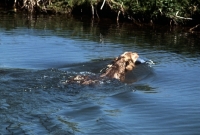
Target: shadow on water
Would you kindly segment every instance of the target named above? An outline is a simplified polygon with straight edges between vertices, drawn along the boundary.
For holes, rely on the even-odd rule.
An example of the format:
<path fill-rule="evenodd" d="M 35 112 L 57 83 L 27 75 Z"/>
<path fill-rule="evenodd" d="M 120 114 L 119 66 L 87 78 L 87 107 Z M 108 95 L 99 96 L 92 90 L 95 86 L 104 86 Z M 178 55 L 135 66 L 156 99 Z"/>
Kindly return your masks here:
<path fill-rule="evenodd" d="M 200 68 L 199 56 L 200 50 L 199 45 L 199 35 L 194 35 L 187 32 L 187 30 L 176 27 L 170 28 L 171 27 L 143 26 L 143 27 L 132 24 L 122 23 L 115 23 L 103 20 L 97 20 L 70 18 L 63 16 L 45 16 L 29 17 L 22 15 L 14 15 L 10 16 L 0 15 L 0 84 L 0 128 L 1 134 L 88 134 L 198 134 L 200 129 L 199 125 L 199 94 L 199 66 Z M 145 64 L 137 65 L 135 69 L 127 75 L 126 83 L 122 83 L 116 80 L 107 80 L 101 84 L 90 86 L 84 86 L 77 84 L 65 85 L 61 83 L 78 74 L 89 75 L 99 75 L 101 69 L 105 67 L 112 59 L 125 51 L 134 51 L 138 52 L 141 58 L 154 60 L 155 64 L 151 67 Z"/>

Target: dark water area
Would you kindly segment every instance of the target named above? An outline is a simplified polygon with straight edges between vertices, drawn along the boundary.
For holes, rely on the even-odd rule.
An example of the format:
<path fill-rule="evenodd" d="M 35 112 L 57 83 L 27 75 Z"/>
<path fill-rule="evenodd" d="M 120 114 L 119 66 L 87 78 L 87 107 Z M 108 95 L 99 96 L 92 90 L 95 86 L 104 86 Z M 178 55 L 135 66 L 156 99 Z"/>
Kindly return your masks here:
<path fill-rule="evenodd" d="M 135 134 L 190 135 L 196 135 L 200 133 L 200 71 L 200 40 L 199 35 L 195 35 L 187 32 L 187 28 L 146 26 L 142 27 L 137 25 L 124 23 L 118 23 L 107 20 L 95 20 L 62 16 L 32 16 L 28 17 L 24 15 L 0 15 L 0 125 L 0 134 L 4 135 L 17 134 L 36 134 L 66 135 L 110 134 L 108 135 Z M 137 52 L 143 60 L 152 60 L 155 64 L 140 64 L 127 76 L 129 83 L 123 83 L 116 80 L 108 80 L 99 84 L 91 86 L 82 86 L 78 84 L 73 84 L 65 85 L 64 82 L 71 77 L 79 74 L 86 75 L 98 75 L 103 68 L 113 59 L 125 51 Z"/>

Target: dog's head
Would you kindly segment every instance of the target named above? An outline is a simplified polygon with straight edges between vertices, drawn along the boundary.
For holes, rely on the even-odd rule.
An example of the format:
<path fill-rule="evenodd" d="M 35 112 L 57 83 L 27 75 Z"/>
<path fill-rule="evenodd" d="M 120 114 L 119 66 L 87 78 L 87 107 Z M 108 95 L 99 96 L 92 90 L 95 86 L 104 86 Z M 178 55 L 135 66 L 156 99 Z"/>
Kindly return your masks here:
<path fill-rule="evenodd" d="M 133 70 L 134 66 L 135 68 L 135 63 L 138 57 L 139 57 L 137 53 L 127 52 L 125 52 L 114 60 L 113 63 L 107 66 L 108 67 L 105 72 L 105 73 L 102 74 L 101 77 L 105 77 L 106 75 L 108 77 L 117 79 L 123 81 L 125 76 L 125 73 L 129 71 Z"/>
<path fill-rule="evenodd" d="M 119 56 L 123 59 L 124 59 L 125 64 L 126 62 L 125 69 L 125 70 L 129 71 L 133 70 L 134 66 L 135 68 L 135 63 L 139 57 L 137 53 L 127 52 L 125 52 L 121 55 Z"/>

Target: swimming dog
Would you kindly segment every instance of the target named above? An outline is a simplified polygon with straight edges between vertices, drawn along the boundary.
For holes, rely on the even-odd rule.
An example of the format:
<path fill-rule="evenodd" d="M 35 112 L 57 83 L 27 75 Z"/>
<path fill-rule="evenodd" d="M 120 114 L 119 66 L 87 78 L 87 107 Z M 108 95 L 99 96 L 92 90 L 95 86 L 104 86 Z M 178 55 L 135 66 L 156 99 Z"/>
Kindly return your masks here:
<path fill-rule="evenodd" d="M 77 83 L 85 85 L 95 84 L 97 83 L 104 78 L 112 79 L 116 79 L 122 82 L 125 80 L 125 76 L 126 74 L 134 69 L 135 65 L 136 62 L 139 57 L 140 56 L 136 53 L 130 52 L 124 52 L 124 53 L 114 59 L 112 63 L 108 65 L 107 66 L 103 73 L 101 73 L 100 77 L 96 78 L 97 77 L 92 77 L 85 75 L 77 75 L 73 77 L 66 81 L 66 83 Z"/>

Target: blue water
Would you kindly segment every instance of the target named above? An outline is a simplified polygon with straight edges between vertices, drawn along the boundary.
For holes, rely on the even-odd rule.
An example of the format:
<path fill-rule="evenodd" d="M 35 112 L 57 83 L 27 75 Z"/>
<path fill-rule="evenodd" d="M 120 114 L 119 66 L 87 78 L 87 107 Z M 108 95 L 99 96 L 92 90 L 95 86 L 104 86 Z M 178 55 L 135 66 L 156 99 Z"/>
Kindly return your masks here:
<path fill-rule="evenodd" d="M 200 130 L 200 86 L 199 82 L 200 56 L 199 39 L 198 35 L 189 33 L 185 30 L 177 28 L 157 27 L 139 27 L 132 24 L 109 22 L 94 20 L 83 20 L 61 16 L 46 17 L 41 16 L 36 19 L 27 20 L 26 16 L 22 15 L 6 16 L 1 14 L 0 27 L 0 131 L 1 135 L 10 134 L 74 134 L 78 135 L 87 134 L 136 134 L 191 135 L 199 134 Z M 98 75 L 104 66 L 125 51 L 130 51 L 137 52 L 143 60 L 151 60 L 156 64 L 146 65 L 138 65 L 129 76 L 130 84 L 121 83 L 116 80 L 110 80 L 94 86 L 82 86 L 77 84 L 65 85 L 63 83 L 72 76 L 80 74 Z"/>

